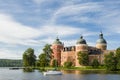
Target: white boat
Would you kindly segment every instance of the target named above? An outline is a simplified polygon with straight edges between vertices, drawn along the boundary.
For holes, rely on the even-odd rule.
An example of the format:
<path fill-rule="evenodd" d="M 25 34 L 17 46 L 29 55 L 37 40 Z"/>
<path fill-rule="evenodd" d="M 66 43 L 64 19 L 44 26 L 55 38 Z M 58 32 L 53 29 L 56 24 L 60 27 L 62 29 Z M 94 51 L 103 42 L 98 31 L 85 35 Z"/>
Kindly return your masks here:
<path fill-rule="evenodd" d="M 62 72 L 60 71 L 58 71 L 54 70 L 56 71 L 51 71 L 43 72 L 43 75 L 62 75 Z"/>

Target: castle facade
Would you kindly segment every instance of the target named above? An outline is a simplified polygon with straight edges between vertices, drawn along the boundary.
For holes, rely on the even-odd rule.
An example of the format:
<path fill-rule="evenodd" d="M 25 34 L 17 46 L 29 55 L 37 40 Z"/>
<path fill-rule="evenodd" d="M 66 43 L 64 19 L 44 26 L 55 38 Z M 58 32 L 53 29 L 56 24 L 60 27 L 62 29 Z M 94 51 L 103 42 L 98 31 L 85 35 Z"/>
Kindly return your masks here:
<path fill-rule="evenodd" d="M 69 61 L 72 62 L 73 65 L 77 67 L 82 66 L 79 64 L 78 57 L 78 52 L 84 52 L 88 53 L 89 59 L 89 64 L 95 59 L 97 59 L 100 64 L 103 64 L 104 56 L 106 54 L 110 52 L 110 50 L 107 50 L 107 41 L 104 39 L 102 31 L 99 35 L 99 39 L 97 40 L 96 45 L 95 47 L 91 46 L 88 46 L 86 40 L 82 37 L 84 36 L 79 37 L 81 38 L 77 40 L 79 41 L 77 41 L 75 46 L 64 47 L 64 44 L 57 38 L 52 45 L 51 48 L 53 52 L 52 55 L 52 60 L 55 60 L 53 59 L 57 60 L 59 66 L 63 66 L 65 62 Z"/>

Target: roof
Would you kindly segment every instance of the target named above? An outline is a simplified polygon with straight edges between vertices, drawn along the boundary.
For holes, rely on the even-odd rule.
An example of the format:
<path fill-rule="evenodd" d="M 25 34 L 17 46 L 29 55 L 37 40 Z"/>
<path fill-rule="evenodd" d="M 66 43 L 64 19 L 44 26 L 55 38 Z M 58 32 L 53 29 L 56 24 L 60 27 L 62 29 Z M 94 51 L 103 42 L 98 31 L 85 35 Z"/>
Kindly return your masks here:
<path fill-rule="evenodd" d="M 54 40 L 53 44 L 62 44 L 62 43 L 58 38 L 58 36 L 55 41 Z"/>
<path fill-rule="evenodd" d="M 101 44 L 107 44 L 106 40 L 103 38 L 103 36 L 102 31 L 99 36 L 99 40 L 98 38 L 97 43 L 101 43 L 99 44 L 103 43 Z"/>
<path fill-rule="evenodd" d="M 78 40 L 76 44 L 86 44 L 86 40 L 82 38 L 84 37 L 82 35 L 79 40 Z"/>

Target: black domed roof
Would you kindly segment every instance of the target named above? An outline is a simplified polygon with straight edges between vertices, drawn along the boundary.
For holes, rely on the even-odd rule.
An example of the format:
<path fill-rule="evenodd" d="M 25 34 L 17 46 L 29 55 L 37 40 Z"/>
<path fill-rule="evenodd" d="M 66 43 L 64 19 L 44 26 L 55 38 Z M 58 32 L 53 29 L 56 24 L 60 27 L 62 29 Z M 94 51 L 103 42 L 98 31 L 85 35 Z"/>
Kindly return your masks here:
<path fill-rule="evenodd" d="M 86 40 L 82 38 L 84 37 L 82 35 L 79 40 L 78 40 L 76 44 L 86 44 Z"/>
<path fill-rule="evenodd" d="M 57 37 L 53 44 L 62 44 L 62 42 L 57 38 L 59 37 Z"/>
<path fill-rule="evenodd" d="M 107 44 L 106 40 L 103 38 L 103 36 L 102 31 L 99 36 L 99 40 L 98 38 L 97 43 L 103 44 Z"/>

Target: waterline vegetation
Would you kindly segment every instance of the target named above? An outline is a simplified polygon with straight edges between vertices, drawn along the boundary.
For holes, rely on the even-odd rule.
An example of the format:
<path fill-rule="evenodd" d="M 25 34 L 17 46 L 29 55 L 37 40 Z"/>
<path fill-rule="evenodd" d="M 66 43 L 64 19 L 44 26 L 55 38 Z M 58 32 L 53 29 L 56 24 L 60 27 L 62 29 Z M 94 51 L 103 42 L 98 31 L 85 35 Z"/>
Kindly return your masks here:
<path fill-rule="evenodd" d="M 95 58 L 91 64 L 88 64 L 88 61 L 90 60 L 86 60 L 87 55 L 83 57 L 81 57 L 82 53 L 80 52 L 77 54 L 79 55 L 78 59 L 80 64 L 84 66 L 78 67 L 73 66 L 71 62 L 68 62 L 64 63 L 64 66 L 58 66 L 57 69 L 60 70 L 98 70 L 113 71 L 120 71 L 120 48 L 117 48 L 115 53 L 113 52 L 111 52 L 106 55 L 105 54 L 104 64 L 102 65 L 100 65 L 98 61 Z M 30 67 L 30 71 L 35 71 L 32 69 L 39 69 L 41 71 L 54 69 L 55 65 L 56 66 L 55 62 L 56 62 L 55 60 L 53 64 L 52 62 L 52 65 L 50 65 L 51 55 L 52 51 L 49 44 L 46 44 L 43 49 L 43 53 L 39 55 L 39 59 L 37 60 L 36 61 L 36 56 L 34 54 L 34 49 L 29 48 L 24 52 L 23 57 L 23 66 L 27 68 L 25 69 L 29 71 L 28 67 Z M 80 61 L 81 60 L 83 61 Z"/>

